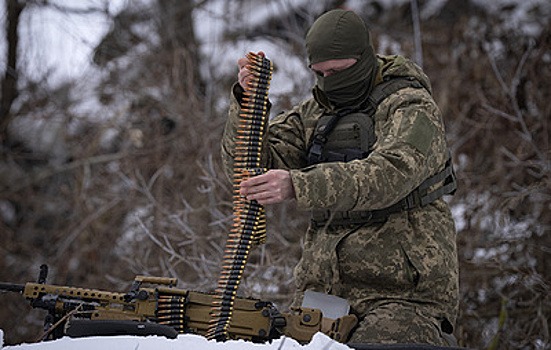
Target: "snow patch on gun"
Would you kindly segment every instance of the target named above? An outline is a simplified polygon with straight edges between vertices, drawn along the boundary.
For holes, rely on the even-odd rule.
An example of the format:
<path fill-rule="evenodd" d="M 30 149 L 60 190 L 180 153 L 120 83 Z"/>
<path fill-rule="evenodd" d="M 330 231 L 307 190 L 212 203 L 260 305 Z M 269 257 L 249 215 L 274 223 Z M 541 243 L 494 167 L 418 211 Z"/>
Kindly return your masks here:
<path fill-rule="evenodd" d="M 77 337 L 119 335 L 158 335 L 174 339 L 179 334 L 191 333 L 206 336 L 211 320 L 211 312 L 214 296 L 212 294 L 175 288 L 177 282 L 175 278 L 140 276 L 135 278 L 129 291 L 124 293 L 45 284 L 49 268 L 42 264 L 37 284 L 30 282 L 23 284 L 0 283 L 0 292 L 20 292 L 30 303 L 31 307 L 48 311 L 44 321 L 44 332 L 42 340 L 57 339 L 64 336 Z M 309 342 L 314 334 L 321 331 L 337 341 L 345 342 L 357 322 L 355 316 L 348 315 L 335 319 L 324 318 L 322 312 L 318 309 L 302 307 L 292 309 L 290 313 L 280 313 L 271 302 L 252 298 L 243 298 L 237 297 L 234 302 L 234 308 L 229 329 L 229 339 L 241 339 L 256 342 L 267 342 L 284 335 L 303 343 Z"/>

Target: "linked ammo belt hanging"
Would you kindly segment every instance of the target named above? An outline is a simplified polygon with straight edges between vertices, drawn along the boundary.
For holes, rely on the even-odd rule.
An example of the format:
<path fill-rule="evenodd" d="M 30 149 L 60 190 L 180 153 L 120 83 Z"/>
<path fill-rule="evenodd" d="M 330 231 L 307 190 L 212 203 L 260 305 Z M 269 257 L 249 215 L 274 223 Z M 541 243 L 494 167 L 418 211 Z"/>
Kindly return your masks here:
<path fill-rule="evenodd" d="M 211 314 L 211 322 L 206 338 L 222 341 L 227 340 L 238 286 L 242 277 L 251 247 L 265 242 L 266 236 L 266 221 L 264 208 L 255 201 L 249 201 L 242 197 L 239 192 L 241 182 L 253 176 L 264 173 L 265 169 L 260 168 L 260 158 L 263 136 L 267 120 L 268 92 L 272 74 L 272 66 L 271 61 L 260 55 L 251 52 L 247 54 L 248 62 L 247 69 L 253 73 L 254 77 L 245 89 L 237 131 L 233 174 L 233 205 L 234 223 L 226 243 L 222 269 L 215 294 Z"/>

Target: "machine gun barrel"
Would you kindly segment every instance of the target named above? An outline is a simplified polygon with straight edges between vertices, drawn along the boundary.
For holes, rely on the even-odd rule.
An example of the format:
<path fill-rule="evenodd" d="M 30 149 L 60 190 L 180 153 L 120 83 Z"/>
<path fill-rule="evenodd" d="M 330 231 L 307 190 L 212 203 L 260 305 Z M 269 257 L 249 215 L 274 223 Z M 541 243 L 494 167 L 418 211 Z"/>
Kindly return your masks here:
<path fill-rule="evenodd" d="M 20 284 L 5 283 L 1 282 L 0 282 L 0 292 L 10 292 L 23 293 L 25 286 Z"/>

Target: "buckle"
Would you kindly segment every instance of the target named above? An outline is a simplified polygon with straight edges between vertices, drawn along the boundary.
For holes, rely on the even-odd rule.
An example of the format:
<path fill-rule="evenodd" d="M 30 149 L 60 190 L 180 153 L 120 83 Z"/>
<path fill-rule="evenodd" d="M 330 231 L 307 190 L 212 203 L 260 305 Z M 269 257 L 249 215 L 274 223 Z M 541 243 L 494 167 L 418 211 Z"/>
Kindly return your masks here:
<path fill-rule="evenodd" d="M 361 216 L 363 220 L 367 221 L 371 221 L 373 217 L 373 211 L 364 211 L 366 212 L 361 212 Z"/>
<path fill-rule="evenodd" d="M 420 195 L 418 189 L 415 189 L 409 194 L 405 197 L 404 202 L 403 208 L 404 210 L 408 210 L 413 209 L 420 206 L 421 202 Z"/>

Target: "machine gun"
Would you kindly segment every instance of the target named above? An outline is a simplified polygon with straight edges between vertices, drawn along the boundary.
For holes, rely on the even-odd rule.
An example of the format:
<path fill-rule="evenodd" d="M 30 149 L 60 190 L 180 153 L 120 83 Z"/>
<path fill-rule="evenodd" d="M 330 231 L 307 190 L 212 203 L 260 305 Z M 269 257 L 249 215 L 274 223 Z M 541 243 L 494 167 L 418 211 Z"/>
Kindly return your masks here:
<path fill-rule="evenodd" d="M 160 335 L 170 338 L 187 333 L 206 335 L 211 321 L 210 313 L 215 299 L 212 294 L 175 288 L 177 282 L 175 278 L 136 276 L 129 291 L 124 293 L 46 284 L 48 269 L 47 265 L 42 265 L 37 283 L 29 282 L 23 285 L 7 283 L 0 283 L 0 292 L 19 292 L 28 300 L 33 308 L 43 309 L 48 312 L 44 321 L 44 333 L 42 340 L 57 339 L 64 336 L 77 337 L 115 335 Z M 271 302 L 250 298 L 238 298 L 234 300 L 233 313 L 228 332 L 231 339 L 241 339 L 256 342 L 266 342 L 284 335 L 303 343 L 309 342 L 315 333 L 321 331 L 338 341 L 345 341 L 356 323 L 356 316 L 348 315 L 335 320 L 324 318 L 320 309 L 306 308 L 296 308 L 290 313 L 280 313 Z"/>

